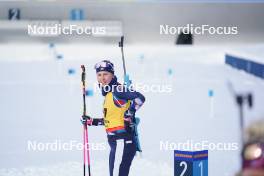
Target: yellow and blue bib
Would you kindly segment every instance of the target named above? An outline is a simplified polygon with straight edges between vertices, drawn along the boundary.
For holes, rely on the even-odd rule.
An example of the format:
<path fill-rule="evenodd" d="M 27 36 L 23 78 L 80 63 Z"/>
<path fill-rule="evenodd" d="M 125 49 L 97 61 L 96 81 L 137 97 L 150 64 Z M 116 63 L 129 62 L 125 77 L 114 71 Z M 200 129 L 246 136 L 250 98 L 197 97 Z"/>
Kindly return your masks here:
<path fill-rule="evenodd" d="M 105 97 L 103 108 L 104 108 L 104 121 L 105 127 L 107 132 L 113 132 L 121 130 L 125 130 L 124 119 L 124 115 L 125 111 L 129 108 L 130 104 L 130 100 L 126 100 L 118 99 L 118 98 L 114 96 L 112 92 L 108 92 L 106 96 Z"/>

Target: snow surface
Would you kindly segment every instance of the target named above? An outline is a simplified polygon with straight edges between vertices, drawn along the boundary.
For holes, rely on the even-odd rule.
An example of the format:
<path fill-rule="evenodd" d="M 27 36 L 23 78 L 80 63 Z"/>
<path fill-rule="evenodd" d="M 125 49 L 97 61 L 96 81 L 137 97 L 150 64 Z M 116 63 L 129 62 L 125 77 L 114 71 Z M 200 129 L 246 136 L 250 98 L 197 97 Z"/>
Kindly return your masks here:
<path fill-rule="evenodd" d="M 161 147 L 161 142 L 172 144 L 183 143 L 187 141 L 200 142 L 204 140 L 213 143 L 240 143 L 238 110 L 227 84 L 231 81 L 235 90 L 239 92 L 253 92 L 255 100 L 255 105 L 253 109 L 245 108 L 245 124 L 263 117 L 264 113 L 263 105 L 264 101 L 264 81 L 242 71 L 235 70 L 228 66 L 224 65 L 224 54 L 231 48 L 227 46 L 180 47 L 156 46 L 151 47 L 143 46 L 126 46 L 125 51 L 125 56 L 127 60 L 127 69 L 134 83 L 141 83 L 148 86 L 152 84 L 163 86 L 171 86 L 172 92 L 162 93 L 142 92 L 146 97 L 146 103 L 137 115 L 141 118 L 140 129 L 140 135 L 143 151 L 142 158 L 136 156 L 131 169 L 131 176 L 145 175 L 162 176 L 173 175 L 173 148 L 165 149 Z M 80 65 L 85 63 L 87 71 L 87 88 L 92 89 L 96 83 L 95 74 L 93 69 L 94 63 L 103 59 L 111 59 L 116 67 L 116 74 L 122 78 L 122 63 L 120 57 L 120 49 L 115 46 L 91 46 L 83 44 L 58 44 L 56 52 L 64 55 L 63 60 L 55 60 L 47 44 L 24 45 L 20 44 L 8 44 L 12 48 L 0 46 L 1 50 L 0 58 L 0 137 L 1 141 L 0 160 L 0 176 L 64 176 L 69 175 L 73 176 L 82 174 L 82 151 L 76 149 L 69 151 L 33 151 L 28 149 L 28 142 L 33 141 L 44 143 L 50 143 L 58 141 L 65 143 L 72 141 L 82 143 L 82 127 L 79 121 L 82 110 L 82 99 L 80 77 Z M 236 150 L 223 151 L 209 150 L 209 175 L 216 176 L 230 176 L 239 170 L 240 164 L 239 156 L 240 148 Z M 93 176 L 108 175 L 108 154 L 109 150 L 106 140 L 105 132 L 103 127 L 90 127 L 89 132 L 89 142 L 103 146 L 102 150 L 91 150 L 91 156 L 92 170 Z M 103 98 L 98 91 L 93 96 L 87 98 L 87 112 L 93 117 L 101 117 Z M 67 74 L 69 68 L 75 69 L 76 73 L 72 75 Z M 213 99 L 207 95 L 210 90 L 214 91 Z"/>

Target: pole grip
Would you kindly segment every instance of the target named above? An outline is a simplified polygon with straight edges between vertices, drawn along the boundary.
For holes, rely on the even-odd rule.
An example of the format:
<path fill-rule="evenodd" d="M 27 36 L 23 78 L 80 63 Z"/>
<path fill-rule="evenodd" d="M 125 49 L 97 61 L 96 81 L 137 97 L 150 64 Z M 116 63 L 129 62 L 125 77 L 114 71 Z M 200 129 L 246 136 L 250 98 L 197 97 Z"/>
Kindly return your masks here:
<path fill-rule="evenodd" d="M 121 36 L 121 39 L 119 43 L 119 47 L 123 47 L 124 36 Z"/>
<path fill-rule="evenodd" d="M 81 65 L 82 73 L 82 81 L 84 85 L 85 79 L 85 66 L 83 65 Z"/>

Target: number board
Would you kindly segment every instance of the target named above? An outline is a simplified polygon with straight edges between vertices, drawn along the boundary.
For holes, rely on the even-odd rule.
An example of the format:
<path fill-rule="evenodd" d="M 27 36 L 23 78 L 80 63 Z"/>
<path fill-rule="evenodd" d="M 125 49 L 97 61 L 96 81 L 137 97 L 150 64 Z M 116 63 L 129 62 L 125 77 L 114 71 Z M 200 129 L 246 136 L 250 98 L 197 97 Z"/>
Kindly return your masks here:
<path fill-rule="evenodd" d="M 8 10 L 8 19 L 11 20 L 20 20 L 20 9 L 16 8 L 12 8 Z"/>
<path fill-rule="evenodd" d="M 198 151 L 183 151 L 175 150 L 174 153 L 174 176 L 208 176 L 208 150 Z"/>

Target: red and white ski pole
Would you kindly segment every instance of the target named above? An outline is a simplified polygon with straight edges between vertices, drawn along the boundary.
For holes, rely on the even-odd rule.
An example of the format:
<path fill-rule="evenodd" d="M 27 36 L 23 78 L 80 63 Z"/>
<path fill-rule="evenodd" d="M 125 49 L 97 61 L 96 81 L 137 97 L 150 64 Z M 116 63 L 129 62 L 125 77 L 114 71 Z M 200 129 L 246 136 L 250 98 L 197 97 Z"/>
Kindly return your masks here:
<path fill-rule="evenodd" d="M 83 166 L 84 172 L 84 176 L 86 176 L 86 167 L 88 164 L 88 175 L 91 176 L 90 167 L 90 158 L 89 149 L 88 134 L 88 130 L 87 125 L 85 122 L 83 125 L 83 142 L 84 146 L 83 148 L 84 162 Z M 83 65 L 81 65 L 82 71 L 82 82 L 83 98 L 83 116 L 86 116 L 86 103 L 85 96 L 86 98 L 85 83 L 85 74 L 86 76 L 85 70 L 85 66 Z"/>

